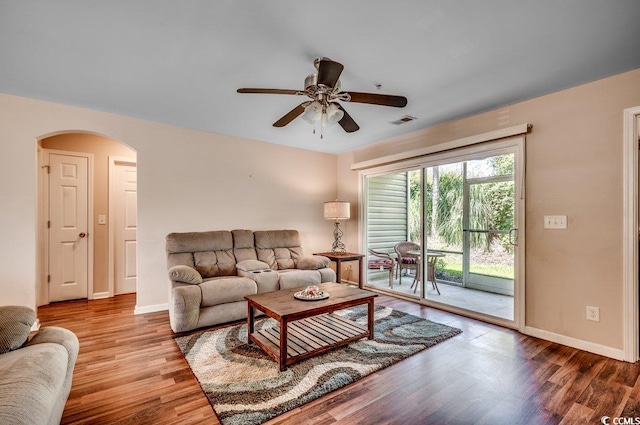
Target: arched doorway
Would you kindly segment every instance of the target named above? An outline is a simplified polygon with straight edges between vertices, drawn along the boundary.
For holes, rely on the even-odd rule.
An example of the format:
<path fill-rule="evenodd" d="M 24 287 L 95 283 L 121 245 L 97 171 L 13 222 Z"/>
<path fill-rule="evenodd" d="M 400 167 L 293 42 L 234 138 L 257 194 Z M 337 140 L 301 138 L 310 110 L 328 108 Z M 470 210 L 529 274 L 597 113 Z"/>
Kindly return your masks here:
<path fill-rule="evenodd" d="M 109 297 L 119 293 L 135 292 L 136 264 L 137 191 L 136 178 L 136 152 L 120 142 L 103 136 L 85 132 L 66 132 L 44 137 L 38 140 L 38 159 L 40 174 L 38 179 L 39 219 L 38 233 L 39 261 L 39 284 L 37 290 L 37 304 L 42 305 L 50 302 L 82 298 L 93 299 Z"/>

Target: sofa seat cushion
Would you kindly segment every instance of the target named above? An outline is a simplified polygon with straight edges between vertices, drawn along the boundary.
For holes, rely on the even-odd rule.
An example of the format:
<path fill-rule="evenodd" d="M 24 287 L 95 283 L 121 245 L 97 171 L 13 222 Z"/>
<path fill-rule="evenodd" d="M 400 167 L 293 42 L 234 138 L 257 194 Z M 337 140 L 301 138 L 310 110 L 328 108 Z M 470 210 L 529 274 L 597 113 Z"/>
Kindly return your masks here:
<path fill-rule="evenodd" d="M 0 423 L 5 424 L 17 423 L 24 424 L 45 424 L 50 423 L 50 417 L 58 414 L 57 410 L 60 397 L 63 393 L 69 360 L 69 354 L 63 345 L 52 343 L 44 343 L 23 348 L 0 355 Z"/>
<path fill-rule="evenodd" d="M 279 272 L 279 281 L 280 289 L 287 289 L 312 285 L 316 285 L 321 283 L 321 275 L 319 271 L 315 270 L 284 270 Z"/>
<path fill-rule="evenodd" d="M 251 279 L 243 277 L 218 277 L 205 280 L 199 285 L 202 293 L 201 307 L 208 307 L 238 301 L 244 301 L 245 295 L 252 295 L 257 293 L 257 285 L 255 281 Z"/>

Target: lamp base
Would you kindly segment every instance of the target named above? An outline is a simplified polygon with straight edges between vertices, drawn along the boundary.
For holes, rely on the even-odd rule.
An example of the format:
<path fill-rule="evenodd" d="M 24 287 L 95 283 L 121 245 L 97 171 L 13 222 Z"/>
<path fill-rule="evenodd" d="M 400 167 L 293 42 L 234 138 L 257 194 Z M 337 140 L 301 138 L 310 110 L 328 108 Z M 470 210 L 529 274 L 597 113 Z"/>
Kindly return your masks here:
<path fill-rule="evenodd" d="M 340 223 L 336 219 L 335 223 L 334 234 L 334 243 L 333 243 L 331 252 L 334 254 L 339 253 L 345 253 L 346 251 L 344 243 L 341 240 L 342 235 L 343 237 L 343 233 L 340 227 Z"/>

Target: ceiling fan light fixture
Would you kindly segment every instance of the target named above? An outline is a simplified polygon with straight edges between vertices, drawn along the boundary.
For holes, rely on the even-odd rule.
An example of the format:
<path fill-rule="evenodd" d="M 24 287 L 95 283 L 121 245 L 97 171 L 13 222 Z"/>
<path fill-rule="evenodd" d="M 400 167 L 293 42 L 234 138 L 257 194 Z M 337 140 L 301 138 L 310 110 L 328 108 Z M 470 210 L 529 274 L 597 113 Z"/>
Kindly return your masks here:
<path fill-rule="evenodd" d="M 306 122 L 315 126 L 319 124 L 322 127 L 329 127 L 338 123 L 343 117 L 344 113 L 335 103 L 331 103 L 327 106 L 323 108 L 322 102 L 314 101 L 305 107 L 302 117 Z"/>
<path fill-rule="evenodd" d="M 326 112 L 322 116 L 322 127 L 329 127 L 334 125 L 338 123 L 343 117 L 344 113 L 335 103 L 331 103 L 326 109 Z"/>
<path fill-rule="evenodd" d="M 307 123 L 314 125 L 321 120 L 322 112 L 322 106 L 319 101 L 314 101 L 305 107 L 305 110 L 302 117 Z"/>

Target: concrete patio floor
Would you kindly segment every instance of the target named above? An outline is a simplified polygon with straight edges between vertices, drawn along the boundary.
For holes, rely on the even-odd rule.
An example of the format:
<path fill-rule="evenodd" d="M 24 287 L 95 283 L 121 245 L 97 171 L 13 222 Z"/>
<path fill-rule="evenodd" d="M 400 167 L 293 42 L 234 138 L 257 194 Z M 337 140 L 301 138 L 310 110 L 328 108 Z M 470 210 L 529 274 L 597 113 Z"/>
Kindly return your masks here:
<path fill-rule="evenodd" d="M 440 296 L 434 288 L 429 280 L 425 284 L 427 291 L 427 299 L 449 305 L 509 320 L 514 320 L 514 298 L 510 296 L 502 295 L 471 289 L 465 288 L 439 281 L 438 284 L 441 294 Z M 400 284 L 398 279 L 394 279 L 394 286 L 393 291 L 407 295 L 418 297 L 420 296 L 420 287 L 414 294 L 414 290 L 410 288 L 414 278 L 412 275 L 402 276 L 402 284 Z M 368 285 L 375 288 L 390 290 L 388 279 L 384 279 L 369 280 Z M 384 277 L 389 276 L 386 273 Z"/>

